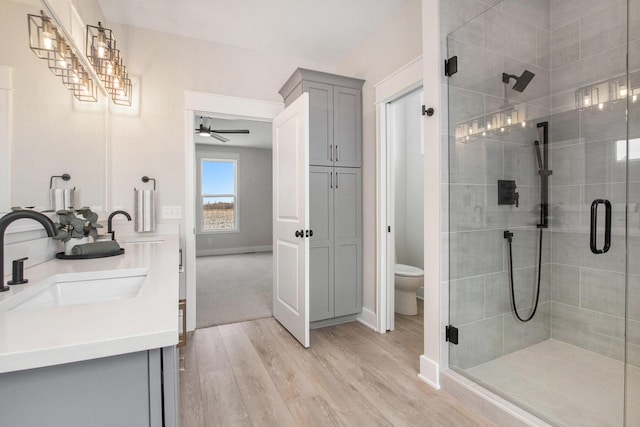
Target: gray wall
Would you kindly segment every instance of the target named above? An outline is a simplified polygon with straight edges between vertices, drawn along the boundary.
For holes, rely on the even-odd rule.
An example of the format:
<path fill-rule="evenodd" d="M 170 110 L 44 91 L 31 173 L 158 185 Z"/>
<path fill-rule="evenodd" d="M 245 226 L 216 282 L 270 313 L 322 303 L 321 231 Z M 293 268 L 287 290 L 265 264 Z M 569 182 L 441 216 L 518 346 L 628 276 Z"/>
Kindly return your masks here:
<path fill-rule="evenodd" d="M 230 155 L 238 155 L 237 186 L 238 195 L 237 202 L 239 232 L 205 233 L 197 233 L 196 239 L 197 255 L 199 256 L 271 250 L 272 244 L 272 150 L 249 148 L 226 147 L 200 144 L 196 144 L 196 154 L 198 166 L 197 174 L 200 178 L 200 159 L 205 158 L 215 158 L 217 152 Z M 200 186 L 198 185 L 197 194 L 201 194 Z"/>
<path fill-rule="evenodd" d="M 552 337 L 619 360 L 624 359 L 625 309 L 625 174 L 629 177 L 629 262 L 628 301 L 629 307 L 628 362 L 640 367 L 640 270 L 637 261 L 640 250 L 637 207 L 640 200 L 640 165 L 636 159 L 627 163 L 616 160 L 616 141 L 626 139 L 625 102 L 604 105 L 602 110 L 579 110 L 575 108 L 574 94 L 576 89 L 625 74 L 626 36 L 626 1 L 593 1 L 574 4 L 564 1 L 551 2 L 551 39 L 552 147 L 551 156 L 554 173 L 551 180 L 551 198 L 553 218 L 552 257 Z M 613 233 L 611 250 L 605 255 L 593 255 L 587 246 L 591 203 L 596 198 L 607 198 L 613 203 Z M 632 80 L 638 88 L 640 36 L 638 29 L 640 18 L 638 2 L 631 1 L 635 6 L 630 10 L 629 62 Z M 630 111 L 630 138 L 639 138 L 639 109 L 632 104 Z"/>
<path fill-rule="evenodd" d="M 537 261 L 536 205 L 539 201 L 533 144 L 536 134 L 535 123 L 549 114 L 549 56 L 546 48 L 549 35 L 549 16 L 538 9 L 550 6 L 548 1 L 520 2 L 507 0 L 452 34 L 444 51 L 445 56 L 458 55 L 459 72 L 449 80 L 450 88 L 443 77 L 443 104 L 449 104 L 448 123 L 444 123 L 443 150 L 448 156 L 449 173 L 443 176 L 443 205 L 450 203 L 449 223 L 443 224 L 444 249 L 449 251 L 449 273 L 450 322 L 460 328 L 460 344 L 451 348 L 451 365 L 468 368 L 546 339 L 550 338 L 549 268 L 550 240 L 547 232 L 543 244 L 543 263 L 540 304 L 533 322 L 523 324 L 517 321 L 511 311 L 508 272 L 508 249 L 502 233 L 507 229 L 514 232 L 513 255 L 515 292 L 521 317 L 528 314 L 533 299 Z M 526 125 L 491 134 L 459 138 L 446 135 L 450 123 L 452 128 L 475 118 L 481 123 L 507 103 L 519 107 L 519 119 L 526 118 Z M 537 75 L 523 94 L 508 89 L 506 101 L 501 75 L 503 71 L 519 75 L 526 68 Z M 520 206 L 498 206 L 497 201 L 497 183 L 499 179 L 515 180 L 520 196 Z M 472 3 L 471 11 L 483 10 L 488 5 L 472 2 L 453 2 L 462 9 L 443 4 L 443 31 L 454 27 L 447 24 L 459 18 Z M 515 33 L 519 37 L 504 37 Z"/>

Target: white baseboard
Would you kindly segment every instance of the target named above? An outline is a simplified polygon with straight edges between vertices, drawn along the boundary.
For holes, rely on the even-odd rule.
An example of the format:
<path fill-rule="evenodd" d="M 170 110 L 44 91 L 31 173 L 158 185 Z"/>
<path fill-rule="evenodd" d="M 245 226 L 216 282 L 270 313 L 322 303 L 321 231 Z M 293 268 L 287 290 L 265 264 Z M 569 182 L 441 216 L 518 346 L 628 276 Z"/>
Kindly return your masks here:
<path fill-rule="evenodd" d="M 360 314 L 358 315 L 357 320 L 361 323 L 377 332 L 376 323 L 377 325 L 377 316 L 373 311 L 366 308 L 363 308 Z"/>
<path fill-rule="evenodd" d="M 440 389 L 439 372 L 439 364 L 427 358 L 423 354 L 420 357 L 420 373 L 418 374 L 418 378 L 425 382 L 438 391 Z"/>
<path fill-rule="evenodd" d="M 209 249 L 196 250 L 196 257 L 220 255 L 239 254 L 255 252 L 272 252 L 272 245 L 266 245 L 264 246 L 259 246 L 243 247 L 231 248 Z"/>

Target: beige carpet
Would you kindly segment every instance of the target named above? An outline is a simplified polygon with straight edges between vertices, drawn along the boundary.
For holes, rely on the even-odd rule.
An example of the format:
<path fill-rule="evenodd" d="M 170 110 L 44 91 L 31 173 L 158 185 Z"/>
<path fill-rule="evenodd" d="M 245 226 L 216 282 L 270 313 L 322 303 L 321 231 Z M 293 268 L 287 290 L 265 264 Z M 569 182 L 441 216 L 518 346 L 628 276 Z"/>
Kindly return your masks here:
<path fill-rule="evenodd" d="M 263 318 L 272 316 L 272 252 L 267 252 L 257 253 L 200 257 L 196 258 L 197 279 L 196 288 L 197 295 L 196 318 L 196 327 L 201 328 Z"/>

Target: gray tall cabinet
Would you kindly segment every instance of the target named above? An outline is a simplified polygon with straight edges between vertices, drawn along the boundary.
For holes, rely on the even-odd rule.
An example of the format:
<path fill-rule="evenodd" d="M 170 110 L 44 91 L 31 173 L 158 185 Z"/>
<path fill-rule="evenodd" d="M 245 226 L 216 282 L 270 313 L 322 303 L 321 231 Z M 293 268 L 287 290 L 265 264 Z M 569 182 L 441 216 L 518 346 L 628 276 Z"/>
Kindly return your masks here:
<path fill-rule="evenodd" d="M 287 107 L 304 92 L 309 93 L 310 111 L 309 173 L 310 225 L 313 235 L 310 239 L 310 315 L 311 327 L 318 327 L 355 320 L 362 307 L 362 94 L 363 80 L 298 68 L 280 91 Z"/>

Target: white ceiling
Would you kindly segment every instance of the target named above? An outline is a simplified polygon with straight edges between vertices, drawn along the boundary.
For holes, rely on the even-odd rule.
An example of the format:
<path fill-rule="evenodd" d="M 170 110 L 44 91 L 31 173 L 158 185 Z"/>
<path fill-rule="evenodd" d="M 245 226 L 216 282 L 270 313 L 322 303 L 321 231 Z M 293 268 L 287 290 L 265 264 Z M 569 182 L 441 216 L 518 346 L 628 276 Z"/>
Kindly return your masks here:
<path fill-rule="evenodd" d="M 335 65 L 342 59 L 404 2 L 404 0 L 181 0 L 98 0 L 107 22 L 122 24 L 240 47 L 303 58 L 319 63 Z"/>
<path fill-rule="evenodd" d="M 195 143 L 201 144 L 227 146 L 257 148 L 268 149 L 272 149 L 272 126 L 270 122 L 261 122 L 257 121 L 210 118 L 210 128 L 218 130 L 221 129 L 247 129 L 251 132 L 248 134 L 220 134 L 231 141 L 224 143 L 212 137 L 203 137 L 195 133 L 194 139 Z M 195 119 L 195 128 L 199 127 L 202 115 L 196 114 Z"/>

